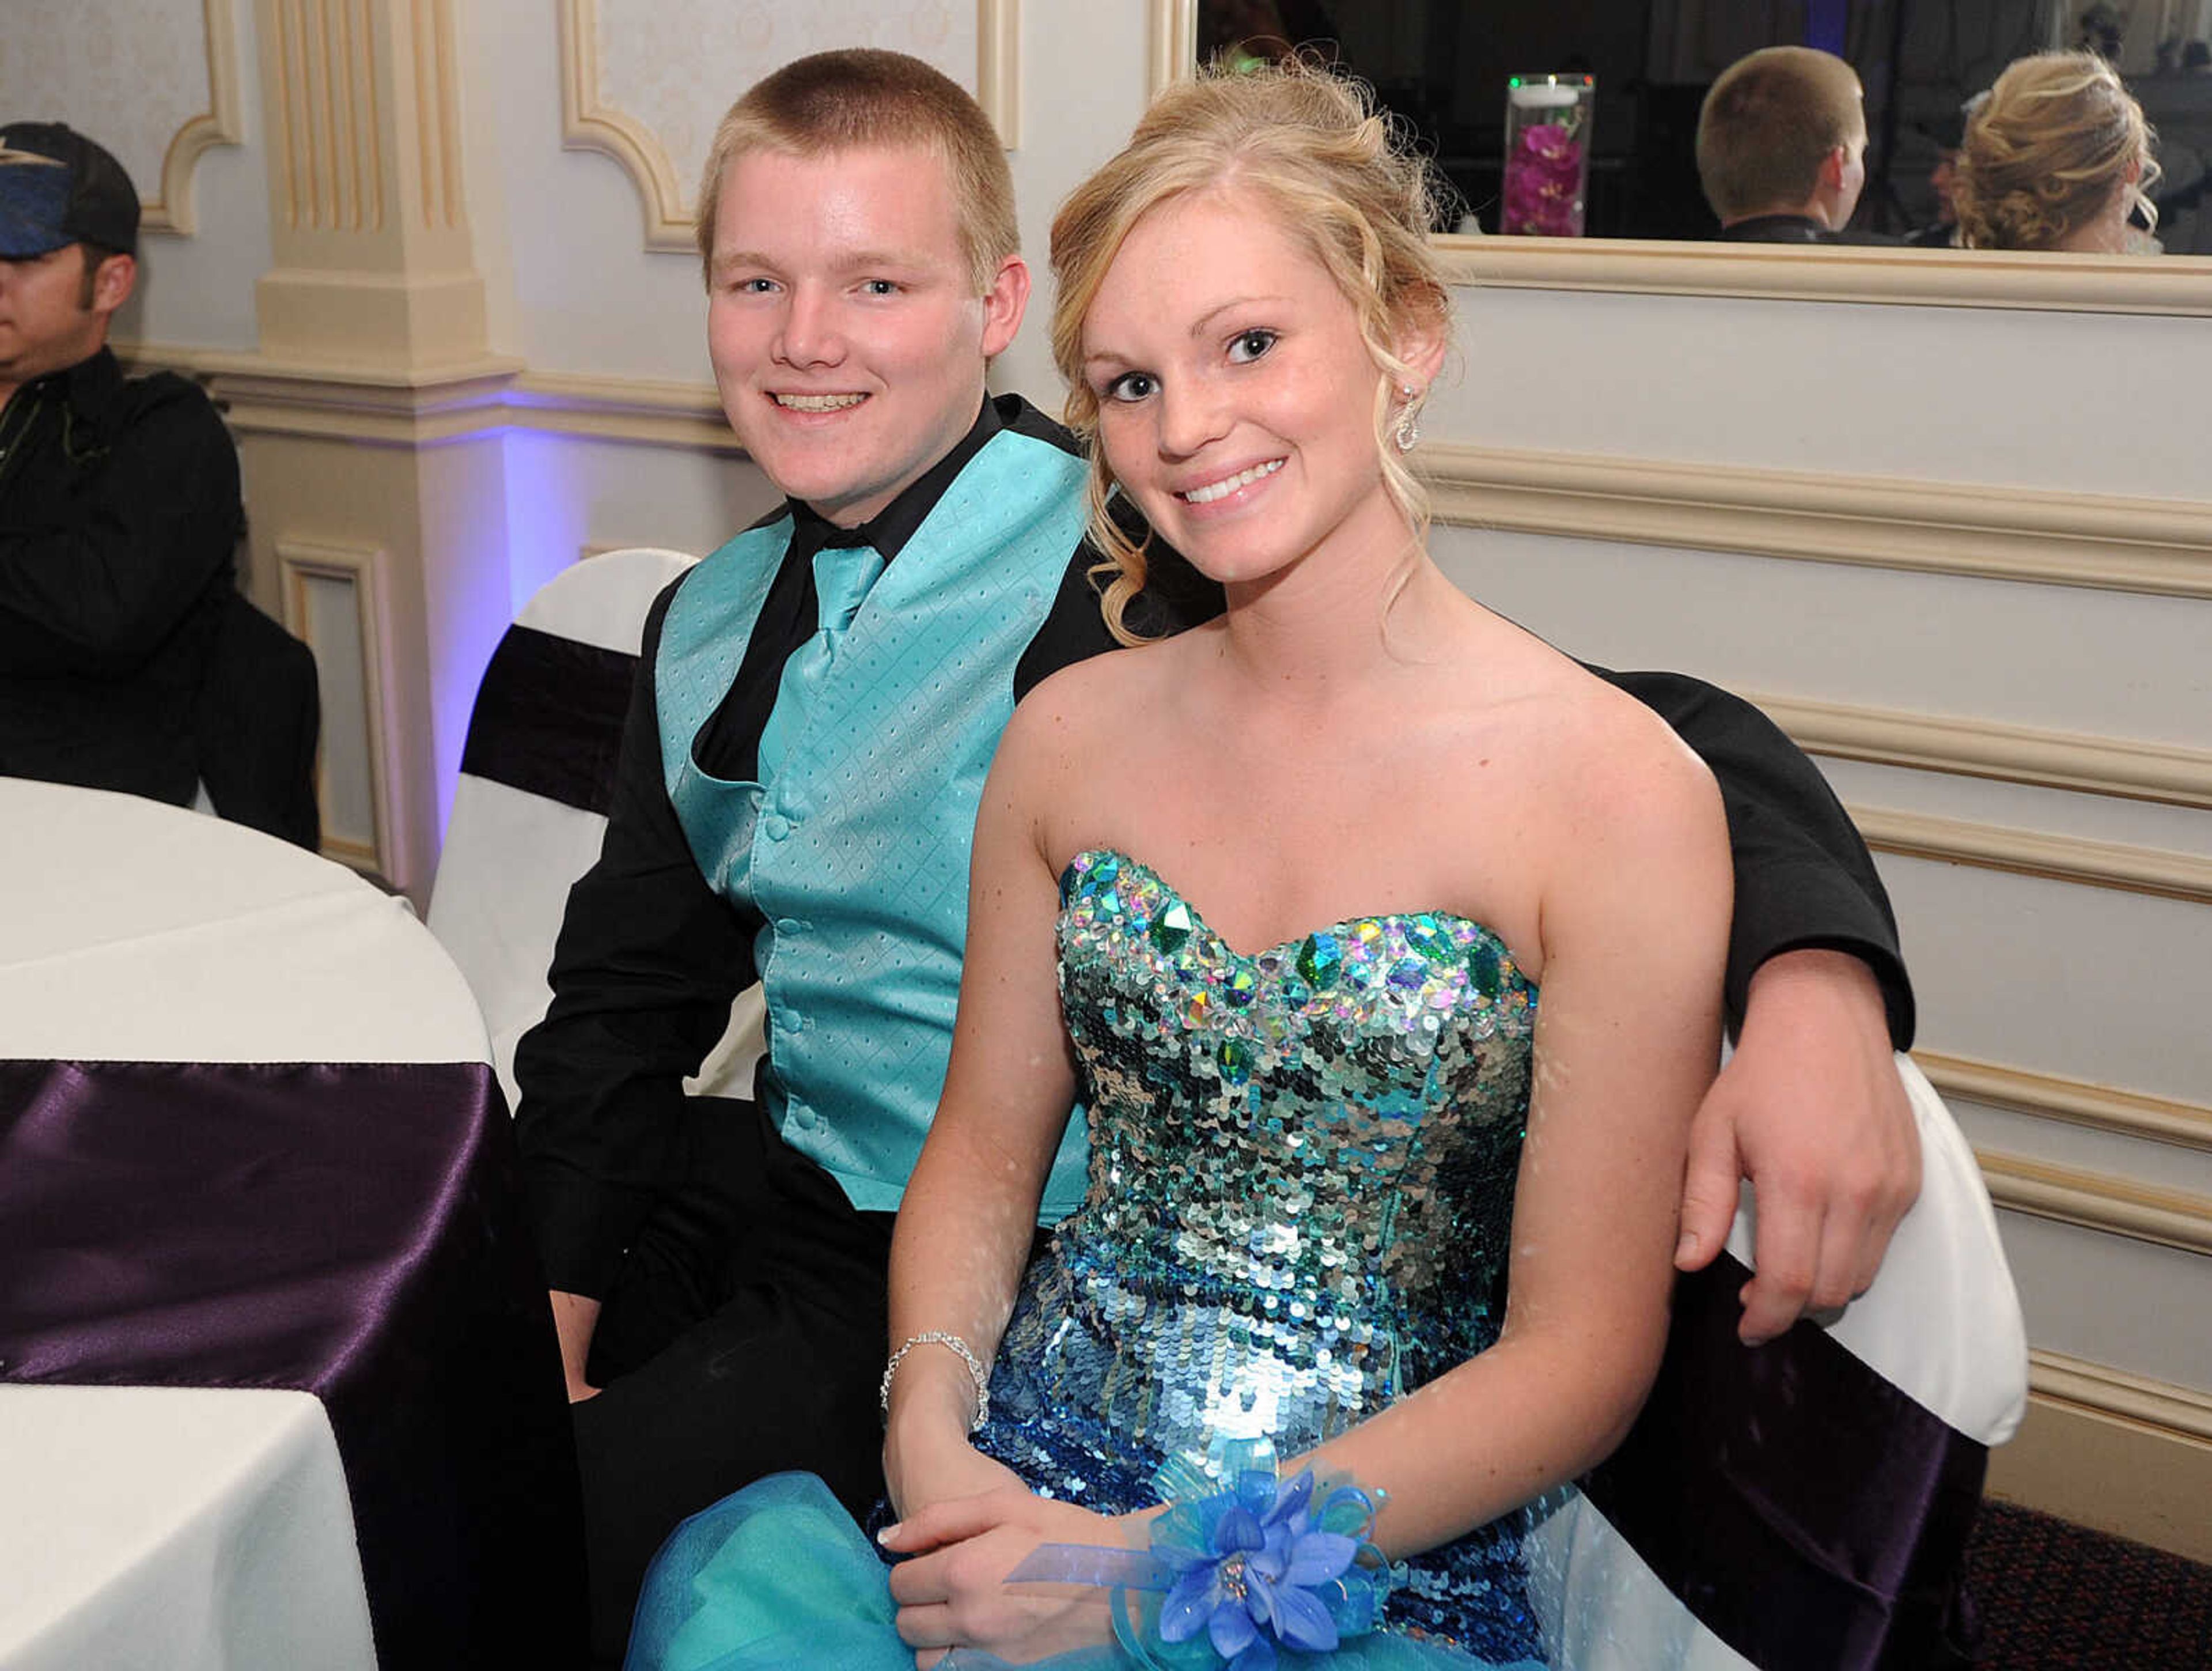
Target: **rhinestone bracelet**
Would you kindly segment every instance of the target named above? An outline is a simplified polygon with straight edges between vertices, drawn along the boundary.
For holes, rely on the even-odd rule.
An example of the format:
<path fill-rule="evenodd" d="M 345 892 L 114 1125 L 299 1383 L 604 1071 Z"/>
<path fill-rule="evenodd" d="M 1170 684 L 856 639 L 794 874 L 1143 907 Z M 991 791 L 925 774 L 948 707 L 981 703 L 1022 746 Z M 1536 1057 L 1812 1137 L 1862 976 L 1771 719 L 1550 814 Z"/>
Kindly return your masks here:
<path fill-rule="evenodd" d="M 968 1430 L 972 1433 L 981 1429 L 988 1418 L 989 1405 L 987 1370 L 971 1348 L 958 1334 L 933 1330 L 920 1333 L 905 1340 L 889 1358 L 880 1387 L 879 1403 L 884 1419 L 888 1423 L 890 1394 L 894 1376 L 902 1360 L 915 1346 L 932 1344 L 944 1345 L 957 1354 L 969 1372 L 975 1391 L 975 1412 Z"/>

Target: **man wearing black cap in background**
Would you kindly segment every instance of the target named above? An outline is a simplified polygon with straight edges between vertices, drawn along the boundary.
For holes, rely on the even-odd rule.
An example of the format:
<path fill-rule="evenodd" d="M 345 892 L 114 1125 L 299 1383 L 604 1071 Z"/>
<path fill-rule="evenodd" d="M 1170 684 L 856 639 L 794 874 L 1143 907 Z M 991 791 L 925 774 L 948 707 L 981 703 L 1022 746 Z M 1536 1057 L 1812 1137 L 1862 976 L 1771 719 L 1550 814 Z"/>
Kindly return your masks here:
<path fill-rule="evenodd" d="M 243 520 L 237 456 L 225 425 L 199 387 L 172 374 L 127 381 L 106 345 L 112 320 L 136 284 L 139 201 L 126 172 L 101 146 L 58 124 L 18 122 L 0 127 L 0 773 L 127 791 L 185 805 L 204 782 L 218 810 L 313 845 L 313 798 L 299 805 L 312 768 L 315 728 L 312 660 L 236 595 L 234 564 Z M 282 708 L 281 766 L 240 758 L 240 699 Z M 209 671 L 235 646 L 269 657 L 273 633 L 280 677 L 251 692 L 214 689 Z M 300 677 L 305 672 L 307 708 L 302 752 Z"/>

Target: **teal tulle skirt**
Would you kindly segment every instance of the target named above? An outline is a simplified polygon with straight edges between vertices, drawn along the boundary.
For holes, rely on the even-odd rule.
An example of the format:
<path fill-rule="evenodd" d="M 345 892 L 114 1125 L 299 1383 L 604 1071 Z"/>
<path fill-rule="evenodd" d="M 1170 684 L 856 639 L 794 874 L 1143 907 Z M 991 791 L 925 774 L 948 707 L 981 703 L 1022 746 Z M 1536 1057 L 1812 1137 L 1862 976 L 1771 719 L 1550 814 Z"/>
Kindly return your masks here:
<path fill-rule="evenodd" d="M 896 1634 L 886 1564 L 860 1528 L 815 1476 L 787 1473 L 759 1481 L 684 1522 L 665 1544 L 649 1569 L 635 1618 L 624 1671 L 914 1671 L 914 1652 Z M 1455 1649 L 1378 1632 L 1350 1640 L 1329 1653 L 1279 1652 L 1281 1667 L 1335 1671 L 1543 1671 L 1535 1661 L 1498 1667 Z M 1052 1671 L 1133 1671 L 1143 1663 L 1116 1647 L 1104 1646 L 1048 1660 Z M 965 1649 L 942 1662 L 947 1671 L 997 1671 L 1003 1661 Z"/>

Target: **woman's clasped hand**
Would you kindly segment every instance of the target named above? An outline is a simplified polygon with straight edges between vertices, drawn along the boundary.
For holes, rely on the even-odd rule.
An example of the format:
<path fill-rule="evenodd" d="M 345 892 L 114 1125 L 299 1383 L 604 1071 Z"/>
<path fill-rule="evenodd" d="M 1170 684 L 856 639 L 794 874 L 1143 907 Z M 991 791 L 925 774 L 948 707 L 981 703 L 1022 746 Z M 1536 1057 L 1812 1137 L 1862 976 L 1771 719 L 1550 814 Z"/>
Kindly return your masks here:
<path fill-rule="evenodd" d="M 916 1649 L 919 1667 L 933 1666 L 945 1650 L 962 1645 L 983 1647 L 1017 1664 L 1111 1641 L 1108 1590 L 1078 1585 L 1008 1585 L 1006 1579 L 1041 1545 L 1119 1547 L 1141 1534 L 1133 1517 L 1109 1517 L 1036 1496 L 1011 1469 L 976 1454 L 975 1481 L 995 1477 L 995 1482 L 971 1495 L 942 1497 L 878 1534 L 884 1549 L 907 1557 L 890 1570 L 890 1583 L 900 1637 Z"/>

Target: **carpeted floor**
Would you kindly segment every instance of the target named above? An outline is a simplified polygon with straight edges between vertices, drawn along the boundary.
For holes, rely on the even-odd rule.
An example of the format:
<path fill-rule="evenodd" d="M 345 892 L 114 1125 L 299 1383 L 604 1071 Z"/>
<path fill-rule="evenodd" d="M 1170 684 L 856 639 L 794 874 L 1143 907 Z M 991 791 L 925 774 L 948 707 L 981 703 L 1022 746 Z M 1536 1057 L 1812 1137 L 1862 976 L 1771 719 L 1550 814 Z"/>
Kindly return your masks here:
<path fill-rule="evenodd" d="M 1981 1616 L 1985 1637 L 1978 1665 L 2001 1671 L 2212 1671 L 2212 1568 L 2014 1505 L 1991 1501 L 1984 1503 L 1968 1552 L 1969 1591 Z"/>

